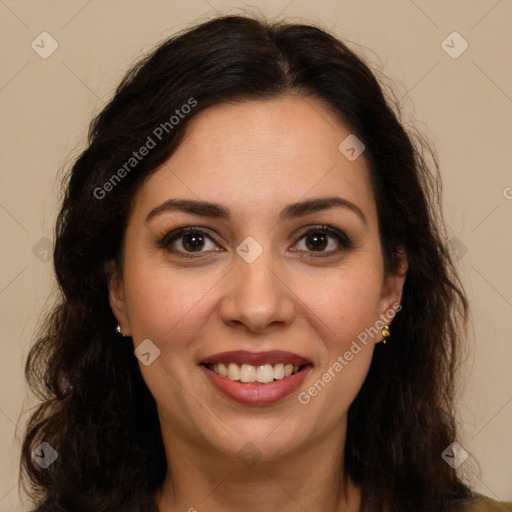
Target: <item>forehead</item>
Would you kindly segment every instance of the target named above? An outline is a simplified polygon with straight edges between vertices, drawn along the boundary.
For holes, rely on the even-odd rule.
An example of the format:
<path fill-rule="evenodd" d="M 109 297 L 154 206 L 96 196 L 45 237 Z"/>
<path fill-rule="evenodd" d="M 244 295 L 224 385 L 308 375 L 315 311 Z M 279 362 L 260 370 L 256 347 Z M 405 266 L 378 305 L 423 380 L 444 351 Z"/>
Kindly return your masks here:
<path fill-rule="evenodd" d="M 271 208 L 309 197 L 341 195 L 346 199 L 359 203 L 368 210 L 373 208 L 373 197 L 364 153 L 354 160 L 349 160 L 339 149 L 340 144 L 351 135 L 350 129 L 320 100 L 310 97 L 286 95 L 269 100 L 256 101 L 226 102 L 205 109 L 189 122 L 184 138 L 169 160 L 147 178 L 137 194 L 134 208 L 147 211 L 156 205 L 172 197 L 208 200 L 229 205 L 251 215 L 255 205 Z"/>

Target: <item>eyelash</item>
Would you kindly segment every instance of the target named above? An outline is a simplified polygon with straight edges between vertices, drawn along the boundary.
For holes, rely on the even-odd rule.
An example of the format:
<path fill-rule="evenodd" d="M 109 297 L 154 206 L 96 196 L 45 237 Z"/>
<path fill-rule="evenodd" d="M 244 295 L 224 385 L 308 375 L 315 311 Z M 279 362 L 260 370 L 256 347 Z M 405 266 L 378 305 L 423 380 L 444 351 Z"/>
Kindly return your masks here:
<path fill-rule="evenodd" d="M 305 232 L 300 236 L 299 241 L 309 235 L 318 234 L 326 234 L 335 239 L 341 247 L 341 249 L 326 251 L 305 251 L 301 250 L 297 252 L 309 252 L 311 258 L 324 257 L 333 255 L 345 250 L 350 250 L 353 246 L 351 241 L 345 233 L 326 225 L 313 228 Z M 169 248 L 171 244 L 185 235 L 191 233 L 203 235 L 216 243 L 214 239 L 205 230 L 191 226 L 178 229 L 164 235 L 158 243 L 158 247 L 185 258 L 196 258 L 201 257 L 201 254 L 209 251 L 188 252 L 184 252 Z"/>

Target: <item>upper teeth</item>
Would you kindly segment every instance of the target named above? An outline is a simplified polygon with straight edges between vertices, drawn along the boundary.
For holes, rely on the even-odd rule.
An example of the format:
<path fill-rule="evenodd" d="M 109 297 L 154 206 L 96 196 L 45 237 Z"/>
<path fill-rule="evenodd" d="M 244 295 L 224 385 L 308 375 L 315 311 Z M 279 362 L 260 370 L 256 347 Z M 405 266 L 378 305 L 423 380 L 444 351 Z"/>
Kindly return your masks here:
<path fill-rule="evenodd" d="M 252 382 L 267 383 L 271 382 L 275 379 L 282 379 L 298 372 L 300 366 L 295 366 L 291 364 L 265 364 L 258 366 L 247 364 L 238 365 L 236 363 L 220 364 L 208 365 L 213 371 L 221 376 L 226 377 L 232 380 L 239 381 L 247 383 Z"/>

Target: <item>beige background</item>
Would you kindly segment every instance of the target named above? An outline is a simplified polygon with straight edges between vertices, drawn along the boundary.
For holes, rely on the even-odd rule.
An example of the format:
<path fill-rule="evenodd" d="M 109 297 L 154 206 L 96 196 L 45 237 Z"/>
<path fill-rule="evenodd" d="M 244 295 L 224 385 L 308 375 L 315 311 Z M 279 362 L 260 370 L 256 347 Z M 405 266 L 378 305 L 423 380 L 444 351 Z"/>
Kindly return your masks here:
<path fill-rule="evenodd" d="M 45 261 L 57 210 L 60 171 L 82 148 L 90 119 L 110 97 L 115 86 L 132 61 L 177 30 L 218 13 L 249 11 L 321 24 L 349 42 L 369 59 L 373 67 L 392 79 L 406 116 L 433 141 L 438 151 L 444 182 L 445 213 L 463 279 L 473 308 L 474 338 L 468 340 L 469 357 L 466 363 L 459 410 L 462 427 L 459 442 L 471 455 L 461 468 L 479 491 L 496 499 L 512 500 L 512 345 L 509 333 L 512 328 L 512 249 L 510 223 L 512 212 L 512 176 L 510 164 L 510 135 L 512 131 L 512 73 L 510 63 L 512 44 L 512 2 L 508 0 L 464 0 L 460 1 L 410 0 L 273 0 L 242 3 L 225 0 L 153 1 L 76 0 L 0 0 L 1 66 L 0 70 L 1 144 L 0 231 L 2 235 L 0 278 L 1 339 L 0 406 L 0 512 L 29 510 L 17 492 L 19 440 L 23 432 L 22 414 L 32 403 L 23 378 L 23 365 L 38 319 L 54 288 L 51 261 Z M 30 46 L 43 30 L 49 33 L 60 45 L 53 54 L 44 60 Z M 454 60 L 444 50 L 441 43 L 455 30 L 470 44 L 467 50 Z M 448 44 L 458 51 L 461 42 L 448 38 Z"/>

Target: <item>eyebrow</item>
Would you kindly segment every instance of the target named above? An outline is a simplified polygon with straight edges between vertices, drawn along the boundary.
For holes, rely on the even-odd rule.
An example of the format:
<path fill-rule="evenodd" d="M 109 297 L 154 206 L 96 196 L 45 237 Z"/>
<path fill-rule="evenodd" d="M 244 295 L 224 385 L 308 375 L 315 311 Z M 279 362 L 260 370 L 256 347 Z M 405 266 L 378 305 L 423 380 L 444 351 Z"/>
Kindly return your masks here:
<path fill-rule="evenodd" d="M 310 214 L 337 207 L 347 209 L 358 215 L 365 225 L 369 225 L 362 210 L 355 204 L 347 200 L 340 197 L 323 197 L 321 198 L 314 198 L 290 204 L 285 207 L 279 214 L 279 222 L 283 222 Z M 146 217 L 145 222 L 163 212 L 179 211 L 190 214 L 200 216 L 228 221 L 232 218 L 230 210 L 221 204 L 197 200 L 183 199 L 169 199 L 164 202 L 152 210 Z"/>

